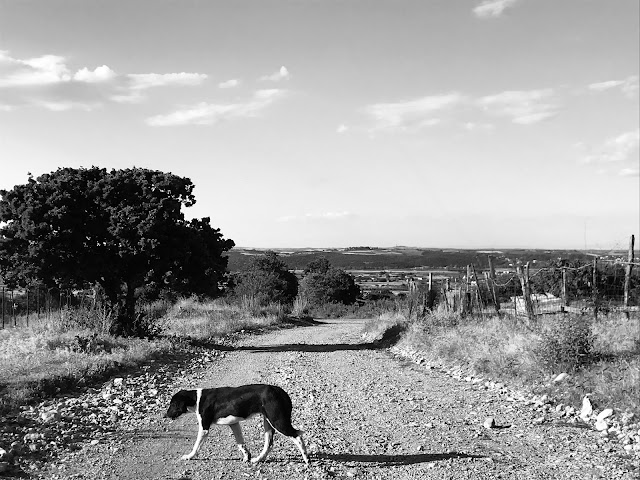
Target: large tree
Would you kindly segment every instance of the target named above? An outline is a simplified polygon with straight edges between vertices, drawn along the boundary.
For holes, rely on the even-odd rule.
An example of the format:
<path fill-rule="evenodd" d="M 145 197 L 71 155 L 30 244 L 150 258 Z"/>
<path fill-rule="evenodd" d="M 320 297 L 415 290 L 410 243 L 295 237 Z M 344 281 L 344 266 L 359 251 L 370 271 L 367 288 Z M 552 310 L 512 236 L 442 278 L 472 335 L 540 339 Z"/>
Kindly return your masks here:
<path fill-rule="evenodd" d="M 190 179 L 159 171 L 137 168 L 109 171 L 97 167 L 87 168 L 62 168 L 34 179 L 30 176 L 27 183 L 0 193 L 0 274 L 7 283 L 24 286 L 36 282 L 55 288 L 83 288 L 96 285 L 101 286 L 107 299 L 117 310 L 114 333 L 127 334 L 135 331 L 137 291 L 143 287 L 215 296 L 220 294 L 226 271 L 227 258 L 222 254 L 234 246 L 233 241 L 224 239 L 219 230 L 211 227 L 209 218 L 186 220 L 180 208 L 194 205 L 193 185 Z"/>

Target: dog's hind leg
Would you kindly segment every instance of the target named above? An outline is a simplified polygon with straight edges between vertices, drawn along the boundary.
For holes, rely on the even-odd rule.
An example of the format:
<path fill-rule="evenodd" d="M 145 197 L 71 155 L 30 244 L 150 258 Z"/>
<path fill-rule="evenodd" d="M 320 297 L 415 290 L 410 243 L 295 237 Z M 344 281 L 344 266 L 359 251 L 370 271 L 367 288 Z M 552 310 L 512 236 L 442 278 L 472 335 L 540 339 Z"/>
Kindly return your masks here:
<path fill-rule="evenodd" d="M 263 420 L 265 432 L 265 443 L 263 449 L 257 458 L 252 459 L 252 463 L 256 463 L 264 460 L 270 451 L 272 447 L 273 443 L 274 430 L 269 422 L 265 416 Z"/>
<path fill-rule="evenodd" d="M 245 443 L 240 424 L 236 423 L 229 425 L 232 431 L 235 438 L 238 449 L 242 453 L 244 462 L 247 462 L 251 460 L 251 454 L 247 447 L 246 447 Z"/>

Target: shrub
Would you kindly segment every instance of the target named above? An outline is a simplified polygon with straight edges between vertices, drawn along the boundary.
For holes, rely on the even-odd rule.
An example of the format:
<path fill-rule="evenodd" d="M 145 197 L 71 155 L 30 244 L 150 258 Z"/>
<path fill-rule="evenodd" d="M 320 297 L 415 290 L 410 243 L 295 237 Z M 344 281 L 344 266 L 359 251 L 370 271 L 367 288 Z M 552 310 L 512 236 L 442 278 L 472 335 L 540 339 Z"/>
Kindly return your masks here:
<path fill-rule="evenodd" d="M 280 259 L 276 253 L 271 251 L 253 258 L 248 270 L 237 274 L 232 278 L 231 285 L 234 295 L 238 298 L 245 298 L 262 306 L 272 303 L 291 304 L 298 293 L 298 283 L 296 275 L 289 271 L 285 262 Z"/>
<path fill-rule="evenodd" d="M 549 327 L 543 331 L 536 349 L 536 353 L 542 364 L 546 369 L 552 372 L 561 371 L 574 371 L 578 369 L 591 359 L 595 339 L 592 330 L 592 321 L 583 317 L 568 316 L 560 318 Z"/>

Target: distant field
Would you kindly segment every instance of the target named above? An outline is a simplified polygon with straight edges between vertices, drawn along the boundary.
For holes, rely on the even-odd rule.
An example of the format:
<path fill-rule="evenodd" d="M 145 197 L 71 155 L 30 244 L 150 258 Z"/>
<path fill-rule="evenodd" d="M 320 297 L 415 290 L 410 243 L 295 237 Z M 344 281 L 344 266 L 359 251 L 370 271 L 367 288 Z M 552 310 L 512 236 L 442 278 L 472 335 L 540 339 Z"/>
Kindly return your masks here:
<path fill-rule="evenodd" d="M 536 263 L 544 263 L 561 258 L 569 260 L 578 260 L 586 263 L 592 260 L 594 254 L 601 257 L 626 258 L 626 251 L 606 251 L 602 250 L 585 252 L 574 250 L 528 250 L 522 249 L 496 250 L 423 249 L 411 247 L 367 248 L 359 248 L 345 249 L 274 249 L 292 270 L 301 270 L 311 261 L 320 257 L 326 257 L 332 265 L 349 271 L 368 270 L 417 270 L 427 271 L 432 270 L 451 271 L 461 270 L 471 263 L 478 268 L 488 268 L 488 255 L 492 256 L 495 268 L 506 268 L 518 261 L 536 261 Z M 229 270 L 233 272 L 245 269 L 255 255 L 263 254 L 266 249 L 256 249 L 236 247 L 229 252 Z"/>

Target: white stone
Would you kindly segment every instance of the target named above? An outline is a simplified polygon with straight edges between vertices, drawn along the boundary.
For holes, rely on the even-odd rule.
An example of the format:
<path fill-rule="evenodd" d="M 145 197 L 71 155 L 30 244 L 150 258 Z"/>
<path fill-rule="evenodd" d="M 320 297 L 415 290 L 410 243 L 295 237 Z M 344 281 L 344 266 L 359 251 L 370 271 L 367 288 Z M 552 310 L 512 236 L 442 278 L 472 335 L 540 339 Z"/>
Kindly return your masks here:
<path fill-rule="evenodd" d="M 598 414 L 597 419 L 598 421 L 603 420 L 613 415 L 613 409 L 609 408 L 607 408 Z"/>
<path fill-rule="evenodd" d="M 554 378 L 553 382 L 556 383 L 560 382 L 564 380 L 568 377 L 568 374 L 566 372 L 562 372 L 564 373 L 561 373 L 557 376 Z"/>
<path fill-rule="evenodd" d="M 117 387 L 122 386 L 124 379 L 120 377 L 116 378 L 114 378 L 113 383 L 113 385 Z"/>
<path fill-rule="evenodd" d="M 50 410 L 52 411 L 42 412 L 40 415 L 41 420 L 45 423 L 56 421 L 60 419 L 60 415 L 57 410 Z"/>
<path fill-rule="evenodd" d="M 602 420 L 597 420 L 595 424 L 595 428 L 599 431 L 605 431 L 608 429 L 608 425 L 606 421 L 604 419 Z"/>
<path fill-rule="evenodd" d="M 484 422 L 483 425 L 484 427 L 488 429 L 495 428 L 496 425 L 495 420 L 493 417 L 487 417 Z"/>

